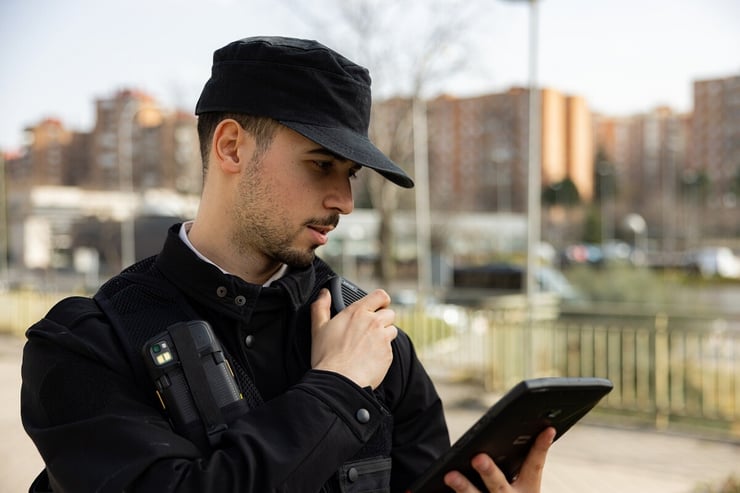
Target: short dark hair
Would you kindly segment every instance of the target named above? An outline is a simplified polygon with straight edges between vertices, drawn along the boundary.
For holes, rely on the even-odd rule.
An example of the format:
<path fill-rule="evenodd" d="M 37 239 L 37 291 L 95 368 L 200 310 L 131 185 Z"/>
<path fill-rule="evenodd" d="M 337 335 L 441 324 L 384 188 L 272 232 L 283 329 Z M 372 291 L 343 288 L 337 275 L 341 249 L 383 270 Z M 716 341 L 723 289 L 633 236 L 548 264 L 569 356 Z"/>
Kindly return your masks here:
<path fill-rule="evenodd" d="M 252 157 L 253 160 L 258 160 L 269 148 L 280 125 L 278 121 L 268 117 L 251 115 L 239 113 L 217 112 L 206 112 L 198 116 L 197 128 L 200 144 L 200 149 L 204 174 L 207 169 L 209 156 L 213 135 L 216 128 L 220 122 L 226 119 L 232 119 L 239 123 L 241 127 L 255 138 L 256 144 L 255 152 Z"/>

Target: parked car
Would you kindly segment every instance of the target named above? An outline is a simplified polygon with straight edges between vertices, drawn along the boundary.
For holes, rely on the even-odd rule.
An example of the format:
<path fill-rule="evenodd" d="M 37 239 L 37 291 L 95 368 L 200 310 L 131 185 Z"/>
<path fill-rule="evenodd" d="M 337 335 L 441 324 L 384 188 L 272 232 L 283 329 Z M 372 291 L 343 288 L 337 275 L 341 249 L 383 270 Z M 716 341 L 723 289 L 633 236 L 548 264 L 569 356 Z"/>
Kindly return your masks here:
<path fill-rule="evenodd" d="M 697 273 L 706 278 L 715 277 L 734 279 L 740 279 L 740 258 L 737 257 L 729 247 L 706 247 L 690 252 L 686 256 L 684 266 L 691 271 Z"/>
<path fill-rule="evenodd" d="M 525 268 L 519 265 L 504 263 L 496 263 L 477 266 L 464 266 L 455 268 L 453 272 L 453 283 L 452 290 L 458 291 L 457 296 L 462 295 L 466 290 L 470 293 L 479 293 L 486 292 L 490 295 L 521 292 L 524 286 L 525 278 Z M 582 296 L 560 271 L 547 266 L 539 266 L 534 274 L 540 291 L 555 294 L 561 299 L 570 301 L 583 298 Z"/>

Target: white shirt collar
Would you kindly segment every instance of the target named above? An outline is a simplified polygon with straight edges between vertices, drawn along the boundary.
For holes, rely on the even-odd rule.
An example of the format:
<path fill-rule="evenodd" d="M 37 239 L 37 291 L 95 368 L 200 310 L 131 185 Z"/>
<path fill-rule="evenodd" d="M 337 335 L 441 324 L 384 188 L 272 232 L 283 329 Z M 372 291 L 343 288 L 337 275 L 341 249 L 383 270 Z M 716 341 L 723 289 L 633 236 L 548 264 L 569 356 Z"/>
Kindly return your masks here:
<path fill-rule="evenodd" d="M 228 272 L 206 257 L 196 249 L 189 239 L 188 232 L 193 224 L 193 220 L 182 223 L 179 233 L 179 237 L 187 247 L 193 251 L 200 259 L 215 266 L 225 274 L 229 274 Z M 283 264 L 274 275 L 263 284 L 264 287 L 268 287 L 273 282 L 279 279 L 285 275 L 288 269 L 287 264 Z"/>

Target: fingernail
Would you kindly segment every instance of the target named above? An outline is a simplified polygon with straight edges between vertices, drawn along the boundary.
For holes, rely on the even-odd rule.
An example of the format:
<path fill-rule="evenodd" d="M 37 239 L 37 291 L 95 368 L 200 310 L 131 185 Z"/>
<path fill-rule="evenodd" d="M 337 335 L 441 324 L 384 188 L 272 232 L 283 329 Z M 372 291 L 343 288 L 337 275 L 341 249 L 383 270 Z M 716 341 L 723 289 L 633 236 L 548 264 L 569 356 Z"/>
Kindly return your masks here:
<path fill-rule="evenodd" d="M 462 486 L 462 482 L 460 477 L 456 474 L 448 474 L 444 479 L 445 483 L 450 487 L 454 489 L 458 488 Z"/>
<path fill-rule="evenodd" d="M 486 459 L 482 458 L 477 461 L 477 469 L 482 472 L 487 472 L 491 470 L 492 469 L 492 465 L 490 461 Z"/>

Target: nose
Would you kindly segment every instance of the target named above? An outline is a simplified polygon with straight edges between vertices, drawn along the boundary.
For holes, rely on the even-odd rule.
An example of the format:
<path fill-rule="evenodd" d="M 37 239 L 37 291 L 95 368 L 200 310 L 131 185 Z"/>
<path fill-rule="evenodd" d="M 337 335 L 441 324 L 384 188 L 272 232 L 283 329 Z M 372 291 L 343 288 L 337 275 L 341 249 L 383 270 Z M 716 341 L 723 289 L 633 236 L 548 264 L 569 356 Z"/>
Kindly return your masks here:
<path fill-rule="evenodd" d="M 354 204 L 351 180 L 345 176 L 332 180 L 332 185 L 325 197 L 324 202 L 324 207 L 328 209 L 334 210 L 341 214 L 348 214 L 352 212 L 354 208 Z"/>

